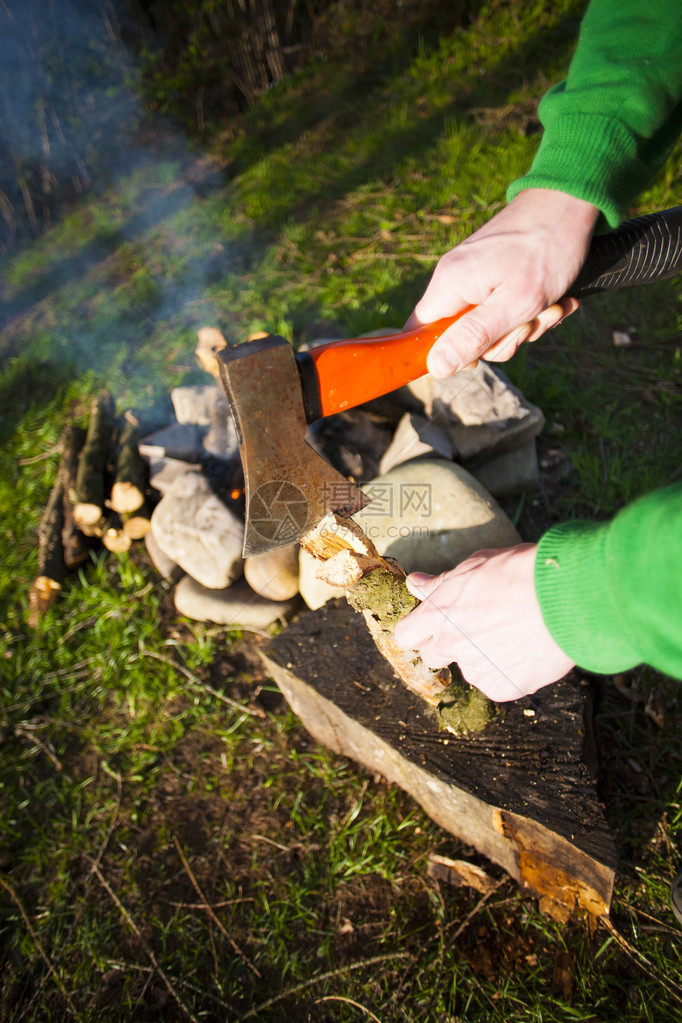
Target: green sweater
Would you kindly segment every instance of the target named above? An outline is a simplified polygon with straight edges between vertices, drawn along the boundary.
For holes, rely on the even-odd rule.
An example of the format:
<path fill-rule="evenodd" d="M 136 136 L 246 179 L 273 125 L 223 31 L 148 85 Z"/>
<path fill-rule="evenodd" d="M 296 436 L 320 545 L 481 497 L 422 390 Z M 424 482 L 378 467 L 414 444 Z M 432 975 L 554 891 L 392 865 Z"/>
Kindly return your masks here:
<path fill-rule="evenodd" d="M 529 173 L 509 186 L 508 200 L 527 187 L 554 188 L 590 202 L 602 211 L 600 227 L 618 225 L 628 205 L 649 182 L 670 153 L 682 130 L 682 0 L 592 0 L 583 20 L 578 45 L 566 79 L 544 97 L 538 110 L 545 132 Z M 607 523 L 572 522 L 553 528 L 540 540 L 535 568 L 535 585 L 543 617 L 553 638 L 576 663 L 587 670 L 607 673 L 625 670 L 643 662 L 682 680 L 682 485 L 678 484 L 640 499 Z"/>
<path fill-rule="evenodd" d="M 646 495 L 620 512 L 610 523 L 572 522 L 553 528 L 540 539 L 535 565 L 535 584 L 543 618 L 553 638 L 569 657 L 586 670 L 608 673 L 625 670 L 643 662 L 682 680 L 682 483 Z"/>
<path fill-rule="evenodd" d="M 545 130 L 535 159 L 527 175 L 510 184 L 506 197 L 510 200 L 524 188 L 541 187 L 560 190 L 592 203 L 600 209 L 607 224 L 616 227 L 630 202 L 648 185 L 673 148 L 682 130 L 682 0 L 592 0 L 582 21 L 578 43 L 566 80 L 549 91 L 540 103 L 539 116 Z"/>

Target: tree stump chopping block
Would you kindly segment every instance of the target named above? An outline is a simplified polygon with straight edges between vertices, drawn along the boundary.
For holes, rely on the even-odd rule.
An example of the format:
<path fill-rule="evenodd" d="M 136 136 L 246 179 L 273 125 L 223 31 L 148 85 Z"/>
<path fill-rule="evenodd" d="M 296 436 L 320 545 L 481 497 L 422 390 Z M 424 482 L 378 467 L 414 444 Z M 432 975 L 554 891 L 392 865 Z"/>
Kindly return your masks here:
<path fill-rule="evenodd" d="M 363 619 L 342 600 L 334 600 L 292 622 L 287 629 L 271 640 L 261 654 L 266 668 L 307 730 L 322 745 L 354 760 L 407 791 L 436 823 L 505 869 L 518 882 L 545 901 L 542 907 L 559 918 L 580 909 L 595 917 L 608 914 L 614 882 L 616 851 L 591 777 L 589 744 L 590 686 L 573 676 L 508 706 L 507 714 L 492 722 L 486 730 L 461 739 L 439 729 L 437 712 L 403 685 L 377 650 Z"/>

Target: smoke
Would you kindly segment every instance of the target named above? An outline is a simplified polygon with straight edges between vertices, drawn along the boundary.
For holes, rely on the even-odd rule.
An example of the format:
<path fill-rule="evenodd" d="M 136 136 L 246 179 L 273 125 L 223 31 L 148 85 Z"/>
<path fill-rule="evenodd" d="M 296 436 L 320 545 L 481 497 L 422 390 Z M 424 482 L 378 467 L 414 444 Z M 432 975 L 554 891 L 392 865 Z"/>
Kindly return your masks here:
<path fill-rule="evenodd" d="M 0 356 L 29 355 L 38 333 L 42 336 L 40 358 L 100 371 L 105 367 L 122 381 L 148 381 L 150 374 L 181 375 L 191 370 L 196 327 L 215 320 L 216 311 L 206 289 L 235 259 L 206 210 L 222 181 L 221 171 L 210 159 L 193 151 L 179 128 L 156 116 L 152 119 L 144 102 L 136 60 L 125 40 L 131 35 L 122 4 L 107 0 L 0 0 L 0 252 L 6 253 L 0 271 Z"/>

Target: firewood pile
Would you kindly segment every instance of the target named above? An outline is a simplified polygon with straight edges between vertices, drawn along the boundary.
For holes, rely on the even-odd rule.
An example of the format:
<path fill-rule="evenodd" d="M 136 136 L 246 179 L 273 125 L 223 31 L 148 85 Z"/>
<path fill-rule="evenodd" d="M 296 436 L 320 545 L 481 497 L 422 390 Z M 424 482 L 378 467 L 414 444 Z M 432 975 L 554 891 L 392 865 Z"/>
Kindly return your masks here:
<path fill-rule="evenodd" d="M 30 615 L 33 626 L 58 596 L 70 572 L 82 565 L 100 544 L 116 555 L 142 539 L 154 567 L 173 589 L 176 609 L 182 615 L 238 628 L 265 628 L 304 605 L 314 610 L 338 593 L 310 553 L 295 546 L 244 559 L 242 553 L 244 526 L 244 489 L 236 434 L 225 398 L 218 386 L 216 352 L 227 344 L 219 330 L 208 326 L 198 332 L 197 363 L 208 374 L 204 385 L 176 388 L 170 393 L 175 415 L 152 434 L 143 435 L 135 412 L 119 413 L 109 393 L 94 399 L 86 429 L 67 425 L 60 441 L 61 461 L 39 531 L 39 567 L 30 592 Z M 545 422 L 541 411 L 530 404 L 495 366 L 482 364 L 445 382 L 427 376 L 379 400 L 312 424 L 307 441 L 336 468 L 368 491 L 373 501 L 357 518 L 381 555 L 395 558 L 405 570 L 443 571 L 482 547 L 508 546 L 520 538 L 496 499 L 534 489 L 538 474 L 535 440 Z"/>
<path fill-rule="evenodd" d="M 152 497 L 148 484 L 147 468 L 138 448 L 139 439 L 136 421 L 132 413 L 117 415 L 114 399 L 107 391 L 94 397 L 90 410 L 87 427 L 67 423 L 59 440 L 60 463 L 38 531 L 38 571 L 29 591 L 29 619 L 33 628 L 57 598 L 68 575 L 87 561 L 91 551 L 100 545 L 117 554 L 129 550 L 133 542 L 142 539 L 150 528 Z"/>

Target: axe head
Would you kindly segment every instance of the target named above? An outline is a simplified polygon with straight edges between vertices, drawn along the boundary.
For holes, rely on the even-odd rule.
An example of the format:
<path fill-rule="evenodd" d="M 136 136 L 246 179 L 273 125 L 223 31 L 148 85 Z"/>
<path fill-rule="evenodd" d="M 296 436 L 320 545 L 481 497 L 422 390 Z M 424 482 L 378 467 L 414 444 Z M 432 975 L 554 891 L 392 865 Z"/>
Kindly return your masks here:
<path fill-rule="evenodd" d="M 245 480 L 246 518 L 243 556 L 258 554 L 297 542 L 330 511 L 347 517 L 362 509 L 370 500 L 306 443 L 307 424 L 300 377 L 292 345 L 281 336 L 271 335 L 217 352 L 220 379 L 228 400 L 236 426 Z"/>

